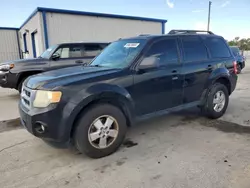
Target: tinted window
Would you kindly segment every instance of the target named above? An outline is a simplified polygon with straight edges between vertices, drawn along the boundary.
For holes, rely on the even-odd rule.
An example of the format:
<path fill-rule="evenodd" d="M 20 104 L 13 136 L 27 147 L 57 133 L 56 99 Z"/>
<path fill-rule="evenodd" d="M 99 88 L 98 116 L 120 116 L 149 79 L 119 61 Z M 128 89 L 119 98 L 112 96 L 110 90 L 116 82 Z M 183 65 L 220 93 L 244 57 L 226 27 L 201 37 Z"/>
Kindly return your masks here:
<path fill-rule="evenodd" d="M 90 65 L 91 66 L 97 66 L 115 68 L 124 68 L 130 65 L 139 54 L 144 47 L 146 43 L 146 40 L 140 39 L 127 39 L 125 40 L 119 40 L 114 42 L 110 44 L 102 51 L 100 55 L 99 55 L 94 59 Z"/>
<path fill-rule="evenodd" d="M 170 62 L 178 62 L 178 53 L 176 44 L 176 40 L 174 39 L 165 39 L 154 43 L 150 48 L 146 54 L 145 57 L 157 57 L 159 60 L 160 65 L 165 65 Z"/>
<path fill-rule="evenodd" d="M 205 42 L 209 50 L 212 57 L 213 58 L 217 58 L 230 57 L 230 53 L 228 48 L 224 40 L 220 38 L 212 38 L 210 37 L 205 39 Z"/>
<path fill-rule="evenodd" d="M 240 55 L 240 51 L 238 47 L 230 47 L 232 52 L 233 52 L 233 55 L 236 56 Z"/>
<path fill-rule="evenodd" d="M 84 56 L 82 54 L 82 50 L 81 46 L 71 46 L 69 47 L 64 47 L 57 49 L 55 53 L 53 54 L 58 54 L 61 59 L 70 58 L 76 58 Z"/>
<path fill-rule="evenodd" d="M 186 61 L 198 61 L 207 59 L 207 52 L 206 48 L 202 42 L 202 40 L 197 36 L 186 36 L 188 37 L 183 37 L 182 40 L 183 47 L 184 53 L 184 57 Z"/>
<path fill-rule="evenodd" d="M 97 44 L 85 44 L 84 47 L 84 57 L 94 57 L 98 55 L 102 50 L 103 48 L 101 45 Z"/>

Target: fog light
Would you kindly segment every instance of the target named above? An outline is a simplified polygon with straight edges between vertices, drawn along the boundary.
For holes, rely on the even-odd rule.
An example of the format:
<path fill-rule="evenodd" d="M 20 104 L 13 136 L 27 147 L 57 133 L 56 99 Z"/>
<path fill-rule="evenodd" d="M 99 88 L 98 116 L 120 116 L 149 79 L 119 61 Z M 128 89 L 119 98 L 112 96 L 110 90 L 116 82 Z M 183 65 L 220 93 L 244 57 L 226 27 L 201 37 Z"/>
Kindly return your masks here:
<path fill-rule="evenodd" d="M 36 122 L 35 124 L 35 128 L 34 126 L 36 132 L 40 134 L 41 134 L 45 133 L 46 129 L 46 125 L 45 125 L 41 122 Z"/>

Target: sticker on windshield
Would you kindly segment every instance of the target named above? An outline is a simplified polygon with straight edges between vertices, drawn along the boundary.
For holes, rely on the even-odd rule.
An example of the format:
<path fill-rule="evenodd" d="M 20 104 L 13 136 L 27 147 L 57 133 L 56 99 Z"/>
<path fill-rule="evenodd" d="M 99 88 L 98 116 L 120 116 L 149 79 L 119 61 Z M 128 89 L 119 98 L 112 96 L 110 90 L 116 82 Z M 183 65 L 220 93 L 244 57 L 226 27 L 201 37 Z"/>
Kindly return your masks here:
<path fill-rule="evenodd" d="M 53 50 L 50 48 L 48 48 L 47 51 L 49 51 L 49 52 Z"/>
<path fill-rule="evenodd" d="M 127 43 L 127 45 L 126 43 L 124 47 L 127 48 L 136 48 L 141 44 L 139 43 Z"/>

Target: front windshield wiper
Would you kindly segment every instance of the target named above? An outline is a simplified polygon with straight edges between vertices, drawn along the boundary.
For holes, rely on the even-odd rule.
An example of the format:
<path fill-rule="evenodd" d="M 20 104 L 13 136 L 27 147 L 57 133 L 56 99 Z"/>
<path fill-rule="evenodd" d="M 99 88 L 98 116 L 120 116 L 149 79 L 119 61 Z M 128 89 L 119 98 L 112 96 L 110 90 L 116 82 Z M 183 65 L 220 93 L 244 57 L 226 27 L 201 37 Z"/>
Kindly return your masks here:
<path fill-rule="evenodd" d="M 82 66 L 93 67 L 103 67 L 103 66 L 96 64 L 98 65 L 94 65 L 88 64 L 90 65 L 86 64 Z"/>

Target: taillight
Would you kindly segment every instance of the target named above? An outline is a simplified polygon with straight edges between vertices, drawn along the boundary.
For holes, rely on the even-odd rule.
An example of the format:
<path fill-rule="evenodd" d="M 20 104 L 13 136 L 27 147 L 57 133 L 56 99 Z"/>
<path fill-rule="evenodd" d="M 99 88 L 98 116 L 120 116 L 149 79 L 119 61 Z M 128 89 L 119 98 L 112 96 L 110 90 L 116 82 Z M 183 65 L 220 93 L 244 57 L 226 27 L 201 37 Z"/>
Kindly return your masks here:
<path fill-rule="evenodd" d="M 237 62 L 235 60 L 233 63 L 234 73 L 237 74 Z"/>

